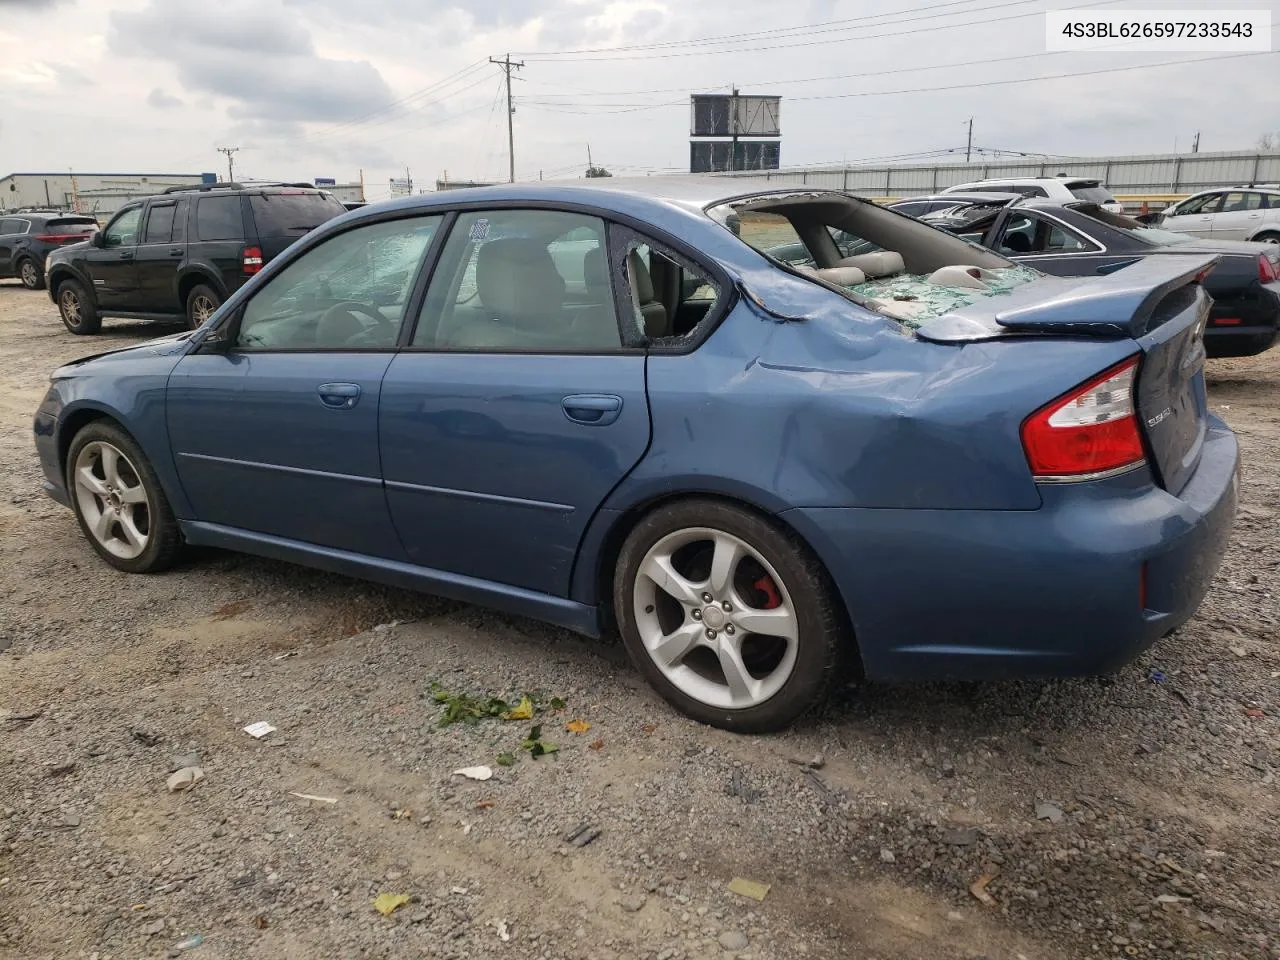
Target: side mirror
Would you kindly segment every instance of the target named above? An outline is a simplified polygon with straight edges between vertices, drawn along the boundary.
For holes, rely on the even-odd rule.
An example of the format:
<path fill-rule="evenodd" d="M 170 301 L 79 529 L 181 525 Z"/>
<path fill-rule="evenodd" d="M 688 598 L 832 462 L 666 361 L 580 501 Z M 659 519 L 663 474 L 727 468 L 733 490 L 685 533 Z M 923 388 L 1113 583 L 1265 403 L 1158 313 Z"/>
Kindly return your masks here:
<path fill-rule="evenodd" d="M 105 236 L 101 230 L 95 230 L 89 239 L 92 246 L 99 248 L 104 248 L 106 245 L 105 240 Z"/>

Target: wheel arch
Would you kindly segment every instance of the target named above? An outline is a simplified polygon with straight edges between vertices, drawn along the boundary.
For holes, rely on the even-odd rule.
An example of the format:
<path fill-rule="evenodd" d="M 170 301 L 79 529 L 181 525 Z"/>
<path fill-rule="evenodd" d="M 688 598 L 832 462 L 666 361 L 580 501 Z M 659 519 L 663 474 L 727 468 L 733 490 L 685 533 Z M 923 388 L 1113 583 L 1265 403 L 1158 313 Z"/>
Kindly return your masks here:
<path fill-rule="evenodd" d="M 60 285 L 67 280 L 73 280 L 79 283 L 84 291 L 85 295 L 96 308 L 97 304 L 96 296 L 92 283 L 88 282 L 81 274 L 70 265 L 63 263 L 55 263 L 50 269 L 46 277 L 46 287 L 50 293 L 50 297 L 56 300 L 57 292 Z"/>
<path fill-rule="evenodd" d="M 185 311 L 188 297 L 196 286 L 205 285 L 210 287 L 225 301 L 228 294 L 220 278 L 216 276 L 214 272 L 203 266 L 198 265 L 190 267 L 178 275 L 177 282 L 177 292 L 180 308 Z"/>
<path fill-rule="evenodd" d="M 1248 239 L 1255 242 L 1272 242 L 1268 240 L 1259 241 L 1258 238 L 1269 237 L 1275 237 L 1280 238 L 1280 225 L 1274 224 L 1267 224 L 1254 232 Z"/>
<path fill-rule="evenodd" d="M 851 612 L 822 552 L 788 519 L 786 509 L 772 509 L 765 505 L 774 498 L 762 493 L 753 497 L 750 492 L 691 488 L 654 492 L 623 507 L 613 506 L 598 512 L 586 534 L 571 579 L 571 597 L 598 609 L 602 635 L 616 630 L 615 614 L 612 607 L 613 581 L 617 571 L 617 561 L 626 538 L 641 520 L 655 510 L 673 503 L 689 500 L 711 500 L 744 510 L 771 524 L 795 540 L 820 568 L 843 621 L 855 656 L 862 661 Z"/>
<path fill-rule="evenodd" d="M 59 419 L 57 435 L 57 452 L 60 475 L 65 478 L 67 471 L 69 451 L 76 435 L 93 422 L 106 421 L 124 431 L 137 442 L 137 438 L 117 412 L 97 405 L 85 404 L 64 412 Z"/>

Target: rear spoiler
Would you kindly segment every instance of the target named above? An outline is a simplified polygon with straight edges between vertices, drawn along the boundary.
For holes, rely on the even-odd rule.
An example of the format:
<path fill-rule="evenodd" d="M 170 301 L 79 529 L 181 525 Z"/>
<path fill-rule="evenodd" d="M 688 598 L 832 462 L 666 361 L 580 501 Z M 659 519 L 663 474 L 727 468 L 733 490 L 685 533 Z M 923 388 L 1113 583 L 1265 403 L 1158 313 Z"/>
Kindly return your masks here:
<path fill-rule="evenodd" d="M 1197 280 L 1217 263 L 1218 256 L 1207 255 L 1199 257 L 1149 257 L 1109 276 L 1088 281 L 1047 302 L 1025 306 L 995 314 L 995 322 L 1010 333 L 1078 334 L 1096 337 L 1137 338 L 1144 335 L 1157 305 L 1172 292 Z"/>

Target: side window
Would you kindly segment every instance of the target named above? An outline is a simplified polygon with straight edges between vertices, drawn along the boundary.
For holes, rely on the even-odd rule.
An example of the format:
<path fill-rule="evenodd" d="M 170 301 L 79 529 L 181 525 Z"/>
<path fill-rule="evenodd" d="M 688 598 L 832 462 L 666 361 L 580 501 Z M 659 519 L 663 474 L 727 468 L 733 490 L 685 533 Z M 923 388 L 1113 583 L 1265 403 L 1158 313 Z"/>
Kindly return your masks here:
<path fill-rule="evenodd" d="M 417 347 L 442 350 L 549 352 L 602 352 L 620 349 L 622 341 L 608 268 L 605 223 L 592 216 L 549 210 L 501 210 L 463 213 L 452 227 L 426 297 L 412 343 Z"/>
<path fill-rule="evenodd" d="M 1030 253 L 1034 251 L 1036 243 L 1036 219 L 1024 214 L 1015 214 L 1008 217 L 1002 230 L 998 245 L 1000 252 L 1014 255 Z"/>
<path fill-rule="evenodd" d="M 218 196 L 198 198 L 196 222 L 197 239 L 202 241 L 221 240 L 244 240 L 243 216 L 240 196 Z"/>
<path fill-rule="evenodd" d="M 159 244 L 172 242 L 173 236 L 173 229 L 176 205 L 172 202 L 163 204 L 153 204 L 148 212 L 147 216 L 143 242 L 147 244 Z"/>
<path fill-rule="evenodd" d="M 142 207 L 138 205 L 127 209 L 118 215 L 108 226 L 104 232 L 104 244 L 109 247 L 116 246 L 133 245 L 137 243 L 142 211 Z"/>
<path fill-rule="evenodd" d="M 718 283 L 702 267 L 676 252 L 622 228 L 617 233 L 626 238 L 614 248 L 615 273 L 623 280 L 631 315 L 630 329 L 649 342 L 674 344 L 691 337 L 720 301 L 721 293 Z"/>
<path fill-rule="evenodd" d="M 1187 200 L 1174 211 L 1174 216 L 1180 216 L 1194 214 L 1205 214 L 1217 212 L 1223 198 L 1223 193 L 1213 193 Z"/>
<path fill-rule="evenodd" d="M 17 219 L 4 219 L 0 221 L 0 235 L 11 235 L 20 234 L 25 232 L 24 221 Z"/>
<path fill-rule="evenodd" d="M 269 280 L 245 305 L 235 345 L 242 350 L 386 349 L 395 347 L 418 272 L 443 218 L 437 216 L 388 221 L 355 228 L 333 237 L 302 255 Z"/>
<path fill-rule="evenodd" d="M 1241 212 L 1261 209 L 1262 195 L 1252 192 L 1233 192 L 1227 194 L 1221 212 Z"/>
<path fill-rule="evenodd" d="M 1037 185 L 1016 185 L 1013 192 L 1019 193 L 1025 196 L 1048 197 L 1048 192 L 1044 187 Z"/>
<path fill-rule="evenodd" d="M 1086 252 L 1094 249 L 1094 245 L 1090 243 L 1081 236 L 1072 231 L 1055 224 L 1045 224 L 1049 227 L 1047 237 L 1046 252 L 1055 253 L 1063 253 Z"/>

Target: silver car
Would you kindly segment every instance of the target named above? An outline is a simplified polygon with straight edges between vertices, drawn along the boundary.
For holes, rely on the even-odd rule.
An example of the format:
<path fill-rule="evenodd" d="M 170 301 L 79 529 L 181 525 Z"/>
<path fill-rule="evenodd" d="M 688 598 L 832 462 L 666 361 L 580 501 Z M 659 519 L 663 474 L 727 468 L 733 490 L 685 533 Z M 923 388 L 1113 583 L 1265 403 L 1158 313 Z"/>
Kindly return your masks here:
<path fill-rule="evenodd" d="M 1246 187 L 1220 188 L 1195 194 L 1166 209 L 1158 221 L 1162 229 L 1216 240 L 1248 240 L 1280 244 L 1280 185 L 1261 185 Z"/>

